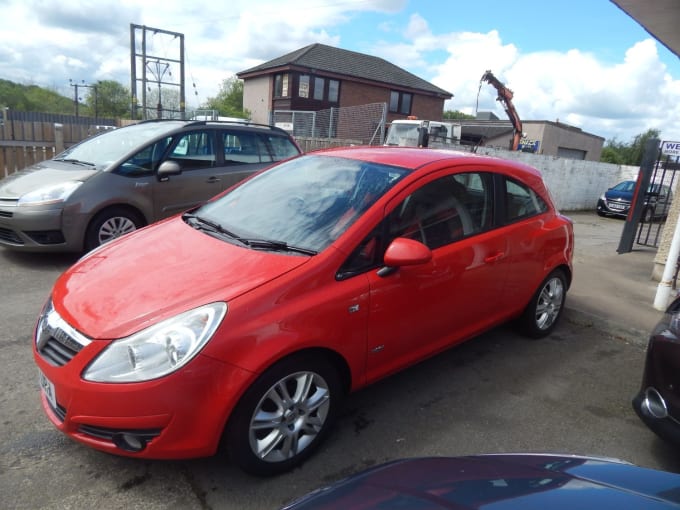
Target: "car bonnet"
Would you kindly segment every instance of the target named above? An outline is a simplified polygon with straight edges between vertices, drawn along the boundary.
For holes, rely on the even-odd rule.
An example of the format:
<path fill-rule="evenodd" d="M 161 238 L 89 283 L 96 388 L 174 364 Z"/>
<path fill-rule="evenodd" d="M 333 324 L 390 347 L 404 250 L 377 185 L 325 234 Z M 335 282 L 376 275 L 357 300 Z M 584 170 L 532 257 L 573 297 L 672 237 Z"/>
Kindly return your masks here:
<path fill-rule="evenodd" d="M 398 460 L 350 477 L 331 486 L 314 491 L 287 506 L 285 510 L 353 508 L 360 506 L 365 509 L 394 508 L 440 509 L 447 508 L 465 509 L 492 508 L 499 510 L 515 510 L 529 508 L 572 509 L 577 508 L 677 508 L 675 493 L 680 477 L 676 474 L 646 469 L 622 463 L 575 457 L 528 457 L 504 456 L 477 456 L 453 458 L 419 458 Z"/>
<path fill-rule="evenodd" d="M 81 181 L 85 180 L 98 172 L 97 170 L 89 169 L 69 163 L 60 163 L 52 161 L 45 161 L 8 176 L 0 181 L 0 198 L 4 199 L 15 200 L 27 193 L 49 185 L 62 183 L 70 181 Z"/>
<path fill-rule="evenodd" d="M 122 338 L 160 321 L 207 303 L 230 300 L 304 264 L 310 257 L 252 250 L 218 239 L 188 227 L 180 217 L 176 217 L 133 233 L 99 249 L 84 258 L 69 269 L 57 280 L 53 292 L 53 301 L 56 309 L 66 321 L 85 335 L 94 339 L 107 339 Z"/>

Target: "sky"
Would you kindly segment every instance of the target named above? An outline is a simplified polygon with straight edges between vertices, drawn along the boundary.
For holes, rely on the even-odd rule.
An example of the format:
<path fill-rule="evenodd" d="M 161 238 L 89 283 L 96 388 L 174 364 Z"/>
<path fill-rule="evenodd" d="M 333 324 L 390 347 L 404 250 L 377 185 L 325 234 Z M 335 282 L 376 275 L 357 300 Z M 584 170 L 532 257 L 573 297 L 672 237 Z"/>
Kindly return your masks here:
<path fill-rule="evenodd" d="M 135 33 L 135 49 L 141 53 L 141 29 L 131 30 L 131 25 L 160 29 L 160 33 L 147 32 L 147 55 L 179 60 L 179 39 L 163 32 L 184 35 L 187 110 L 198 108 L 207 98 L 216 96 L 222 83 L 239 72 L 308 45 L 320 43 L 381 57 L 455 95 L 444 107 L 473 115 L 478 111 L 493 111 L 500 119 L 508 119 L 492 87 L 479 81 L 487 69 L 515 93 L 513 102 L 522 120 L 560 121 L 606 139 L 626 143 L 649 129 L 659 129 L 663 140 L 680 141 L 680 59 L 609 0 L 526 0 L 522 2 L 442 0 L 234 0 L 228 2 L 195 0 L 0 0 L 0 79 L 50 88 L 68 97 L 74 97 L 74 84 L 93 84 L 100 80 L 114 80 L 131 87 L 131 33 Z M 167 68 L 148 65 L 146 71 L 171 84 L 179 81 L 180 69 L 174 62 Z M 137 76 L 141 77 L 144 65 L 136 58 Z"/>

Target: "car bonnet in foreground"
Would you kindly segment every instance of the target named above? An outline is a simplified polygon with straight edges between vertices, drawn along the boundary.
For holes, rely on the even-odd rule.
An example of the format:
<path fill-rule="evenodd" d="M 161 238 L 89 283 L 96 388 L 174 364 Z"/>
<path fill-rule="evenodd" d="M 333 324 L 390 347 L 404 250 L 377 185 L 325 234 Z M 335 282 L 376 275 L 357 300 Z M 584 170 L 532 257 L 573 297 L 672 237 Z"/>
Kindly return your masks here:
<path fill-rule="evenodd" d="M 443 457 L 404 459 L 381 465 L 309 494 L 287 506 L 285 510 L 358 508 L 365 509 L 402 508 L 423 510 L 449 508 L 464 509 L 492 508 L 498 510 L 553 509 L 636 509 L 640 508 L 651 509 L 677 508 L 680 501 L 680 475 L 643 468 L 614 460 L 569 456 L 506 454 L 451 458 Z"/>
<path fill-rule="evenodd" d="M 282 256 L 262 251 L 255 251 L 221 241 L 192 229 L 178 217 L 146 229 L 138 231 L 109 246 L 105 246 L 82 259 L 58 279 L 53 290 L 53 301 L 58 304 L 60 314 L 71 325 L 91 338 L 121 338 L 148 325 L 148 321 L 155 322 L 209 302 L 227 301 L 307 262 L 308 257 Z"/>

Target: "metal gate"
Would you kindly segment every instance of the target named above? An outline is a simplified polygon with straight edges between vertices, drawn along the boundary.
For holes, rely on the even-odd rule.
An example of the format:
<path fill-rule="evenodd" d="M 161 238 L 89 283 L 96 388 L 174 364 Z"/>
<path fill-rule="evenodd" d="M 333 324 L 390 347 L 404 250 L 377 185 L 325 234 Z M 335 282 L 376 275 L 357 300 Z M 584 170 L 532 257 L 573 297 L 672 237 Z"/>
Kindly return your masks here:
<path fill-rule="evenodd" d="M 296 137 L 324 138 L 329 139 L 338 138 L 355 140 L 359 143 L 369 145 L 376 144 L 383 145 L 387 107 L 387 103 L 373 103 L 358 106 L 334 108 L 318 111 L 276 110 L 272 112 L 272 123 L 287 130 Z"/>
<path fill-rule="evenodd" d="M 637 245 L 649 246 L 658 248 L 664 224 L 670 210 L 675 182 L 676 172 L 680 166 L 678 162 L 678 156 L 664 156 L 660 153 L 652 172 L 646 192 L 638 199 L 643 201 L 642 213 L 640 214 L 636 239 Z"/>

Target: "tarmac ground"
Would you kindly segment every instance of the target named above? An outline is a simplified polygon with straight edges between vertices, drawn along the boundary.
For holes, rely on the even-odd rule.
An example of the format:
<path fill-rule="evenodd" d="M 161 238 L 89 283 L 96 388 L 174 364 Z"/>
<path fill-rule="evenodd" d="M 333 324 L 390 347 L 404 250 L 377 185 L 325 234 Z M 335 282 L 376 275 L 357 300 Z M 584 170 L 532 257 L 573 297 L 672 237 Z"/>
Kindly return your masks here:
<path fill-rule="evenodd" d="M 158 461 L 107 455 L 71 441 L 52 426 L 41 409 L 37 370 L 32 358 L 31 341 L 36 318 L 57 276 L 75 261 L 75 257 L 16 253 L 0 249 L 0 352 L 3 362 L 0 378 L 0 508 L 10 510 L 169 509 L 272 510 L 305 493 L 385 461 L 403 457 L 467 455 L 481 453 L 536 452 L 581 454 L 618 458 L 645 467 L 680 473 L 680 452 L 655 436 L 635 415 L 630 401 L 639 388 L 648 333 L 662 314 L 652 306 L 658 283 L 652 280 L 655 250 L 641 247 L 621 256 L 615 251 L 625 222 L 584 212 L 568 214 L 575 224 L 574 278 L 562 320 L 551 336 L 538 340 L 522 337 L 509 325 L 503 325 L 347 397 L 334 431 L 316 454 L 299 468 L 278 477 L 264 479 L 246 476 L 220 454 L 204 459 Z"/>
<path fill-rule="evenodd" d="M 617 218 L 600 217 L 591 212 L 575 212 L 565 214 L 573 220 L 575 234 L 574 277 L 567 299 L 566 314 L 574 320 L 596 322 L 598 327 L 615 335 L 646 342 L 648 335 L 663 313 L 653 306 L 659 282 L 652 279 L 656 249 L 635 244 L 631 253 L 618 254 L 617 250 L 625 222 Z"/>

